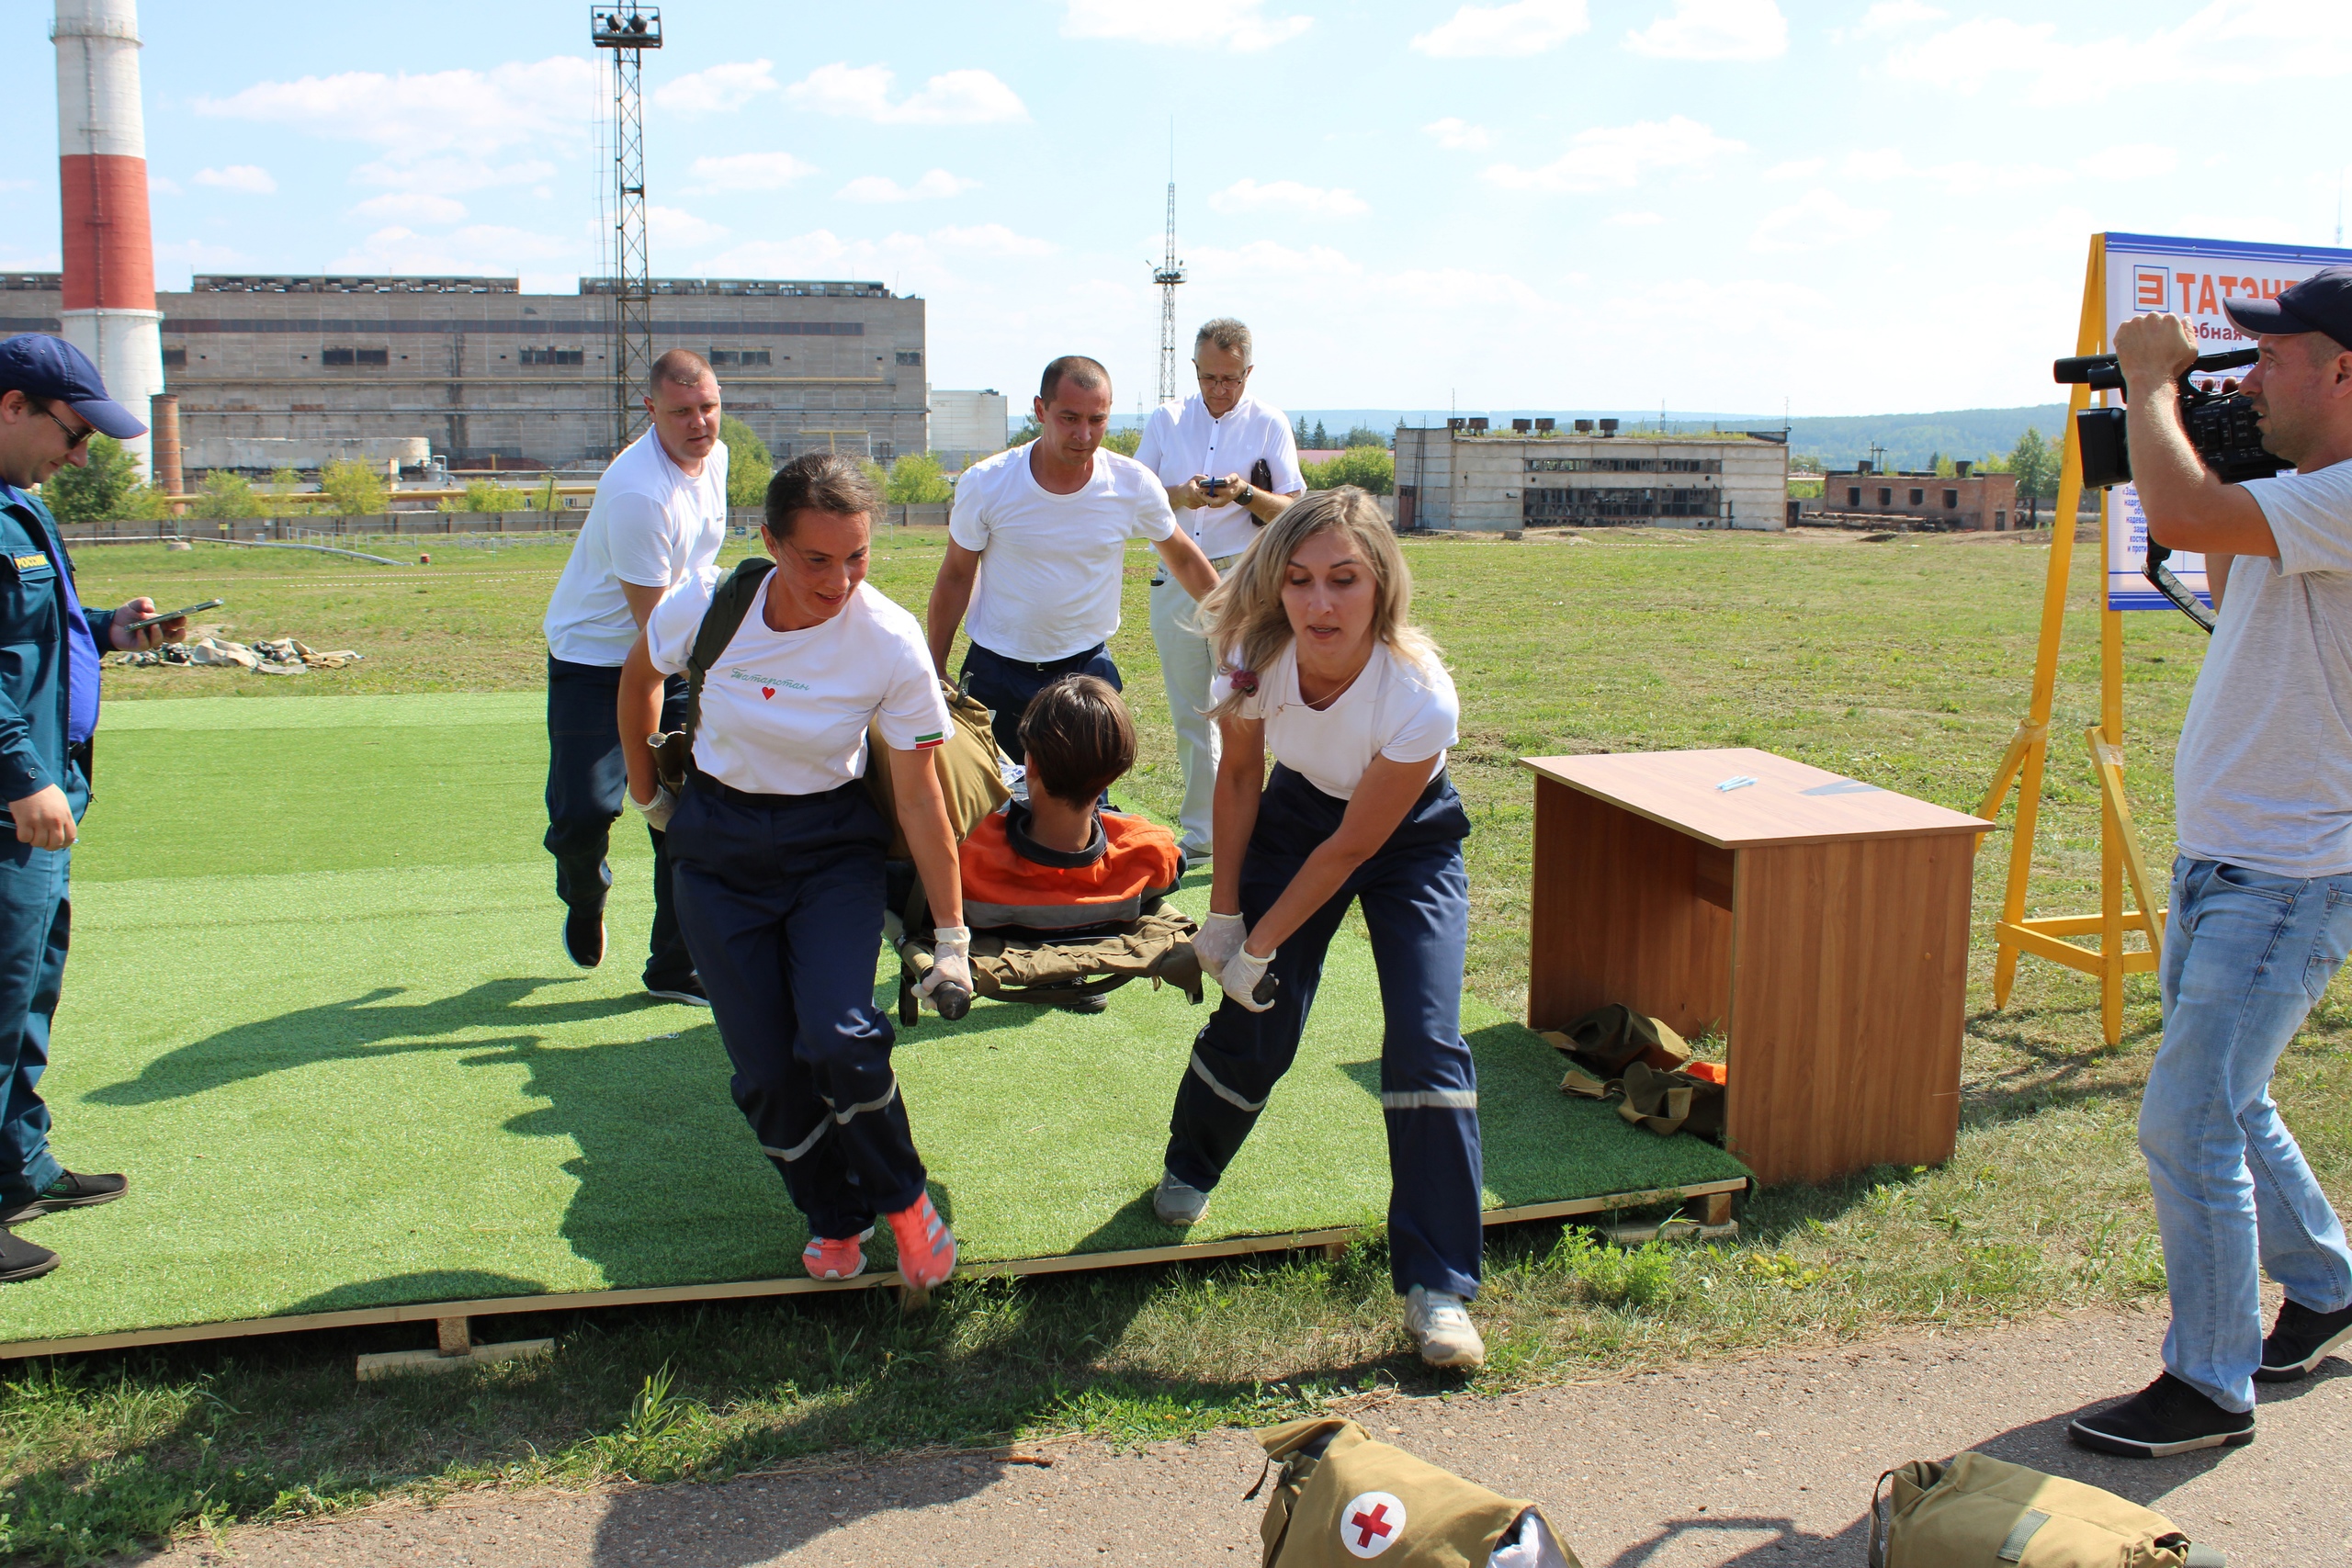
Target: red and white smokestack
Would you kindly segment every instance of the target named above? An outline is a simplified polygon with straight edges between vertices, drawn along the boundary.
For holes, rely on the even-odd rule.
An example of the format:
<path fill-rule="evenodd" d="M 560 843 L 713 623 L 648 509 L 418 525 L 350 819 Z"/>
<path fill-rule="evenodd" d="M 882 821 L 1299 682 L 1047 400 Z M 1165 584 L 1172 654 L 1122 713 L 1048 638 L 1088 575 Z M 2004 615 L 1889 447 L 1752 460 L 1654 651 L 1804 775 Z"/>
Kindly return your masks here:
<path fill-rule="evenodd" d="M 141 413 L 164 385 L 145 157 L 135 0 L 57 0 L 53 30 L 57 68 L 62 220 L 62 334 L 97 365 L 110 398 Z M 150 437 L 125 442 L 144 474 L 149 464 Z"/>

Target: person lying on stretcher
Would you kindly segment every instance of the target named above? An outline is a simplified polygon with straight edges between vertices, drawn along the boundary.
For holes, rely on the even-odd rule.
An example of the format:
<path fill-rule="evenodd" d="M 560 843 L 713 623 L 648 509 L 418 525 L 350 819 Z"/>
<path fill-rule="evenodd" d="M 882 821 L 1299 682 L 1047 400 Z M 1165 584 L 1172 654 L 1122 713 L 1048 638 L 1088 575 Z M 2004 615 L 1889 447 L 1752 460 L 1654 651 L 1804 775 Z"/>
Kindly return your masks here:
<path fill-rule="evenodd" d="M 1170 831 L 1139 816 L 1110 810 L 1101 804 L 1108 786 L 1133 767 L 1137 739 L 1129 716 L 1116 690 L 1097 676 L 1071 673 L 1040 689 L 1020 720 L 1020 735 L 1026 752 L 1027 804 L 1016 798 L 974 826 L 958 849 L 967 924 L 977 930 L 1014 930 L 1049 939 L 1104 930 L 1155 912 L 1182 879 L 1185 862 Z"/>

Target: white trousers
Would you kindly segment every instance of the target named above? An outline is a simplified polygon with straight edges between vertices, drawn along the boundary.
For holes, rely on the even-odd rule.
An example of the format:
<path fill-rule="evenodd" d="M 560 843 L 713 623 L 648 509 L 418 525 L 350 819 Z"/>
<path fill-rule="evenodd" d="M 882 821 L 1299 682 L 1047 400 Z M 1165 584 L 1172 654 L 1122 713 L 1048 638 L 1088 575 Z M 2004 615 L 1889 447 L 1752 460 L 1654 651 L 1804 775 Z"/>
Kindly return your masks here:
<path fill-rule="evenodd" d="M 1216 664 L 1206 639 L 1190 628 L 1196 608 L 1195 600 L 1171 577 L 1150 589 L 1150 621 L 1177 741 L 1183 787 L 1180 821 L 1180 845 L 1189 858 L 1199 859 L 1213 845 L 1213 795 L 1220 750 L 1217 729 L 1204 713 Z"/>

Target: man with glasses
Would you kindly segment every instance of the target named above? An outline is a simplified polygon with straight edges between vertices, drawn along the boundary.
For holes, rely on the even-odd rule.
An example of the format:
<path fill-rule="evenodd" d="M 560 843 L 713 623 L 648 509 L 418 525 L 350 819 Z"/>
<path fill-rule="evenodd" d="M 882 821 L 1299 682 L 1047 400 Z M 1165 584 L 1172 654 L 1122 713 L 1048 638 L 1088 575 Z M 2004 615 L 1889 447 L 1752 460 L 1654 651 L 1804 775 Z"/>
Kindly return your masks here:
<path fill-rule="evenodd" d="M 0 343 L 0 642 L 11 651 L 0 663 L 0 796 L 12 834 L 0 833 L 0 1225 L 11 1225 L 57 1211 L 109 1202 L 128 1190 L 126 1177 L 68 1172 L 49 1150 L 50 1114 L 36 1089 L 48 1062 L 51 1028 L 68 949 L 70 849 L 89 798 L 93 738 L 98 718 L 100 649 L 143 649 L 186 633 L 184 617 L 139 627 L 156 609 L 152 598 L 137 598 L 115 610 L 85 610 L 74 591 L 72 564 L 44 502 L 28 492 L 67 465 L 85 466 L 94 433 L 126 440 L 143 434 L 147 427 L 107 395 L 97 370 L 81 352 L 57 337 L 26 333 Z M 0 1229 L 0 1280 L 28 1280 L 57 1267 L 56 1254 Z"/>
<path fill-rule="evenodd" d="M 1259 528 L 1283 513 L 1306 489 L 1287 415 L 1248 396 L 1247 384 L 1252 367 L 1250 331 L 1238 320 L 1218 317 L 1198 329 L 1193 356 L 1199 392 L 1177 404 L 1158 407 L 1148 420 L 1136 458 L 1159 475 L 1182 526 L 1222 575 L 1248 547 Z M 1219 748 L 1216 728 L 1204 716 L 1216 660 L 1204 638 L 1192 627 L 1193 598 L 1163 572 L 1155 576 L 1151 592 L 1151 626 L 1177 738 L 1182 774 L 1182 847 L 1189 863 L 1198 864 L 1212 855 L 1212 800 Z"/>

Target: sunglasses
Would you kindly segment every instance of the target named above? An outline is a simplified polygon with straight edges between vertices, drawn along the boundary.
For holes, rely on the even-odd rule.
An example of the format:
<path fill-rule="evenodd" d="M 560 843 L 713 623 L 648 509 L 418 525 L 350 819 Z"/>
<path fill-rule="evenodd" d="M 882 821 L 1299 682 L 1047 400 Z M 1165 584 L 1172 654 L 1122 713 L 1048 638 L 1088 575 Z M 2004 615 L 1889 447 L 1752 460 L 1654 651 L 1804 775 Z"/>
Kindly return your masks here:
<path fill-rule="evenodd" d="M 67 436 L 67 449 L 69 453 L 87 441 L 96 433 L 94 425 L 77 432 L 69 427 L 51 412 L 46 409 L 40 411 Z"/>

